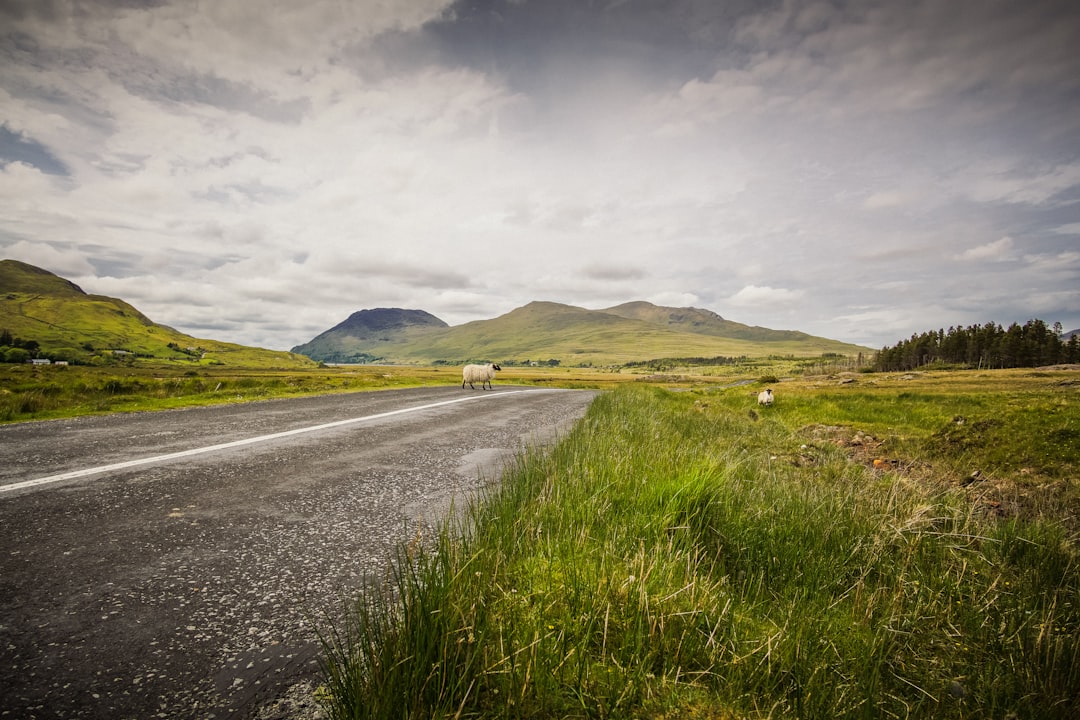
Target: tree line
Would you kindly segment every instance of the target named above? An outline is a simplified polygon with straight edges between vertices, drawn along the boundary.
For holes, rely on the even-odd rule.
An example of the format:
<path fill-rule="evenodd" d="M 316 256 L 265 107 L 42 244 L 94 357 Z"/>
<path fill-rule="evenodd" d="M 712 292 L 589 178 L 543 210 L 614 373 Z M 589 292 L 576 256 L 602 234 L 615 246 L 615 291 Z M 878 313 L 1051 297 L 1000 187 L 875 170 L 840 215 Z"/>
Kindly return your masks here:
<path fill-rule="evenodd" d="M 1023 324 L 1013 323 L 1007 329 L 993 322 L 965 327 L 953 327 L 915 334 L 909 339 L 884 348 L 877 353 L 875 369 L 881 371 L 906 371 L 934 363 L 958 364 L 976 368 L 1000 368 L 1033 367 L 1065 363 L 1080 363 L 1080 334 L 1075 334 L 1067 341 L 1061 340 L 1062 328 L 1060 323 L 1055 323 L 1051 329 L 1042 320 L 1032 319 Z"/>

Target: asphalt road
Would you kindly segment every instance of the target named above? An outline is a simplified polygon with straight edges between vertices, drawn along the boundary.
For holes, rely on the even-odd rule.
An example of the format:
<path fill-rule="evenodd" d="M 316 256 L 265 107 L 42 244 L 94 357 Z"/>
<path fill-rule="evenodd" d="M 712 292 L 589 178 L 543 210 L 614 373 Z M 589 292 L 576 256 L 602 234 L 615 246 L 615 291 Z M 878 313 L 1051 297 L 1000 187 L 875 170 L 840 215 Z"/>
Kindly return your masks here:
<path fill-rule="evenodd" d="M 220 407 L 0 425 L 0 718 L 291 718 L 285 694 L 318 679 L 318 651 L 313 622 L 337 614 L 363 583 L 385 576 L 391 548 L 416 536 L 497 478 L 501 466 L 525 446 L 549 443 L 585 412 L 595 393 L 503 387 L 488 392 L 463 390 L 455 386 L 255 402 Z"/>

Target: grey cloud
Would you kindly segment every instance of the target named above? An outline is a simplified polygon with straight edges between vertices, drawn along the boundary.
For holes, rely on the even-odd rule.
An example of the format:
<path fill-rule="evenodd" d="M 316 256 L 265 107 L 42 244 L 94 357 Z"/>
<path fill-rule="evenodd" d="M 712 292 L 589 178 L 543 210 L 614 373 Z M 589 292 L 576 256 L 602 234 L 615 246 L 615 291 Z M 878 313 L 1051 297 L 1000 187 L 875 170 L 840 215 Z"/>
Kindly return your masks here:
<path fill-rule="evenodd" d="M 531 99 L 528 115 L 514 116 L 519 123 L 569 123 L 573 107 L 608 106 L 613 113 L 630 105 L 641 88 L 660 89 L 679 85 L 691 78 L 711 76 L 718 64 L 717 46 L 730 32 L 739 13 L 756 5 L 751 0 L 718 3 L 701 0 L 640 0 L 628 3 L 585 3 L 574 0 L 546 0 L 542 2 L 486 1 L 459 0 L 439 19 L 428 23 L 414 40 L 427 54 L 437 52 L 443 64 L 466 66 L 502 80 L 513 91 Z"/>
<path fill-rule="evenodd" d="M 158 102 L 203 104 L 225 110 L 245 113 L 268 121 L 295 124 L 311 109 L 307 98 L 278 98 L 268 90 L 211 73 L 193 72 L 184 67 L 168 65 L 151 56 L 137 54 L 115 31 L 111 37 L 87 39 L 79 46 L 67 47 L 60 45 L 42 46 L 32 33 L 40 27 L 35 23 L 63 22 L 66 14 L 84 21 L 91 19 L 104 24 L 120 7 L 145 9 L 169 4 L 168 2 L 144 3 L 132 0 L 91 4 L 47 3 L 41 11 L 15 13 L 14 17 L 22 22 L 8 32 L 0 32 L 0 58 L 22 65 L 80 73 L 95 69 L 103 71 L 130 93 Z M 97 113 L 101 110 L 88 104 L 71 89 L 33 87 L 25 77 L 14 77 L 9 84 L 19 95 L 46 100 L 63 107 L 84 105 L 83 112 Z M 75 28 L 81 28 L 84 24 L 76 21 Z"/>
<path fill-rule="evenodd" d="M 220 203 L 229 203 L 239 200 L 261 204 L 271 204 L 291 197 L 291 191 L 267 185 L 257 180 L 249 183 L 236 183 L 220 186 L 211 186 L 204 192 L 196 193 L 196 197 Z"/>
<path fill-rule="evenodd" d="M 647 277 L 647 273 L 643 269 L 635 267 L 616 265 L 599 265 L 595 264 L 587 266 L 582 269 L 582 275 L 589 279 L 603 281 L 622 281 L 639 280 Z"/>
<path fill-rule="evenodd" d="M 130 93 L 157 101 L 165 100 L 182 104 L 195 103 L 243 113 L 269 121 L 291 124 L 297 124 L 310 109 L 310 102 L 307 98 L 279 99 L 266 90 L 254 87 L 248 83 L 237 82 L 211 74 L 201 73 L 188 73 L 181 69 L 158 66 L 138 73 L 124 72 L 116 78 Z M 139 64 L 143 66 L 151 60 L 140 59 Z"/>
<path fill-rule="evenodd" d="M 377 259 L 349 258 L 351 259 L 338 259 L 327 270 L 337 282 L 346 281 L 382 279 L 409 287 L 442 290 L 457 290 L 471 288 L 474 284 L 472 278 L 467 274 L 448 269 L 440 269 L 420 263 L 406 262 L 395 262 Z"/>
<path fill-rule="evenodd" d="M 0 5 L 0 17 L 5 17 L 17 21 L 33 19 L 49 22 L 61 21 L 73 15 L 77 16 L 90 14 L 109 13 L 115 8 L 131 8 L 140 9 L 150 7 L 158 7 L 169 4 L 172 0 L 93 0 L 93 2 L 78 2 L 71 0 L 4 0 Z"/>

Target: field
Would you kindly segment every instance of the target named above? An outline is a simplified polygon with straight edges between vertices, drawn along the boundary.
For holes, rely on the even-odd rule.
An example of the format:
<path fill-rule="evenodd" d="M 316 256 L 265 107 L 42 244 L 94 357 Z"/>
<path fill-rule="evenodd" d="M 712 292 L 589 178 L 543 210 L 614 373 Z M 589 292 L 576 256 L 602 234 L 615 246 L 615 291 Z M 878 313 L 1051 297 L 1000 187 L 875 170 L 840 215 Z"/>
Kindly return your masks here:
<path fill-rule="evenodd" d="M 460 367 L 437 367 L 362 365 L 278 370 L 254 368 L 232 368 L 157 362 L 139 362 L 128 367 L 42 366 L 0 363 L 0 422 L 52 419 L 80 415 L 153 410 L 340 392 L 356 392 L 425 385 L 461 385 Z M 647 368 L 617 372 L 584 368 L 508 367 L 498 374 L 495 383 L 572 388 L 607 389 L 626 382 L 660 382 L 686 387 L 708 386 L 759 377 L 761 372 L 796 368 L 798 361 L 744 363 L 738 368 L 666 368 L 661 374 Z"/>
<path fill-rule="evenodd" d="M 460 368 L 377 366 L 373 365 L 286 370 L 234 369 L 204 367 L 197 370 L 165 364 L 147 364 L 130 367 L 40 366 L 0 364 L 0 422 L 52 419 L 81 415 L 156 410 L 202 405 L 246 402 L 276 398 L 344 392 L 357 392 L 426 385 L 461 385 Z M 613 385 L 612 375 L 589 370 L 515 369 L 500 374 L 497 383 L 552 385 L 571 387 L 600 387 Z M 621 380 L 634 379 L 628 375 Z"/>
<path fill-rule="evenodd" d="M 859 374 L 786 359 L 715 368 L 657 367 L 622 373 L 553 368 L 507 368 L 495 383 L 605 389 L 585 418 L 553 448 L 523 455 L 484 502 L 466 509 L 436 534 L 402 543 L 394 575 L 378 579 L 337 618 L 315 619 L 325 643 L 325 675 L 319 696 L 331 717 L 634 718 L 1068 718 L 1080 716 L 1080 483 L 1080 368 Z M 457 368 L 342 367 L 290 372 L 84 368 L 0 366 L 0 410 L 8 421 L 308 394 L 460 382 Z M 757 407 L 754 397 L 766 384 L 776 392 L 773 407 Z"/>
<path fill-rule="evenodd" d="M 425 385 L 461 384 L 460 367 L 435 366 L 355 365 L 281 369 L 221 367 L 157 361 L 140 361 L 128 366 L 37 366 L 0 363 L 0 422 L 52 419 L 90 414 L 143 411 L 340 392 L 356 392 Z M 853 368 L 847 358 L 765 358 L 744 360 L 735 366 L 681 365 L 675 360 L 658 360 L 641 367 L 619 368 L 504 367 L 495 383 L 579 389 L 610 389 L 629 382 L 692 389 L 755 381 L 765 377 L 803 376 L 807 373 L 836 373 Z"/>
<path fill-rule="evenodd" d="M 321 695 L 333 718 L 448 717 L 521 718 L 1070 718 L 1080 714 L 1080 576 L 1077 571 L 1080 374 L 1075 370 L 924 373 L 803 378 L 775 384 L 776 405 L 759 409 L 753 400 L 761 384 L 665 389 L 646 383 L 626 383 L 597 399 L 584 420 L 549 453 L 524 456 L 495 493 L 426 543 L 419 538 L 401 548 L 397 572 L 356 601 L 345 622 L 325 623 L 326 683 Z"/>

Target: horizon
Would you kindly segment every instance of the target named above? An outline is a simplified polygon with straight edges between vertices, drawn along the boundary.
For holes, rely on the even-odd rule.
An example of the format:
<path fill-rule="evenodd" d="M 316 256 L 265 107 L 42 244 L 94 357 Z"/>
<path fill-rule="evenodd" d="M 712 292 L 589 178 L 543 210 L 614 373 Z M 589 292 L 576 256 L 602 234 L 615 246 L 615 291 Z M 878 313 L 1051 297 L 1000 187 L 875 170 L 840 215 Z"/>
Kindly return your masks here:
<path fill-rule="evenodd" d="M 354 310 L 340 320 L 317 332 L 308 339 L 286 348 L 270 348 L 259 346 L 250 346 L 260 349 L 293 352 L 293 348 L 307 344 L 319 336 L 335 328 L 356 314 L 384 310 L 399 310 L 411 312 L 423 312 L 446 324 L 448 328 L 460 327 L 469 323 L 493 320 L 534 304 L 547 304 L 594 312 L 605 312 L 625 305 L 642 304 L 655 308 L 669 310 L 695 310 L 712 313 L 722 320 L 753 328 L 787 332 L 801 332 L 816 337 L 839 342 L 848 342 L 837 338 L 816 335 L 797 328 L 778 328 L 760 325 L 751 325 L 723 315 L 709 308 L 694 306 L 667 306 L 640 299 L 622 301 L 608 306 L 592 308 L 548 299 L 534 299 L 492 317 L 471 319 L 454 324 L 426 309 L 391 306 L 378 306 Z M 992 323 L 1005 329 L 1014 323 L 1022 326 L 1025 322 L 1037 320 L 1044 322 L 1049 329 L 1060 322 L 1031 316 L 1021 321 L 1002 322 L 990 319 L 979 322 L 924 328 L 913 333 L 917 334 L 955 328 L 959 329 Z M 878 346 L 863 345 L 859 343 L 849 343 L 875 352 L 888 347 L 892 347 L 909 339 L 910 335 Z M 1080 327 L 1069 329 L 1064 326 L 1060 337 L 1066 339 L 1073 334 L 1080 334 Z M 113 298 L 129 303 L 156 324 L 164 325 L 137 306 L 124 298 Z M 72 281 L 46 268 L 40 268 L 29 263 L 24 263 L 38 270 L 43 270 L 67 282 Z M 194 339 L 210 339 L 226 342 L 237 342 L 226 337 L 202 338 Z M 73 283 L 87 295 L 102 295 L 98 293 L 88 292 L 76 283 Z M 0 260 L 16 260 L 13 258 L 0 258 Z"/>

